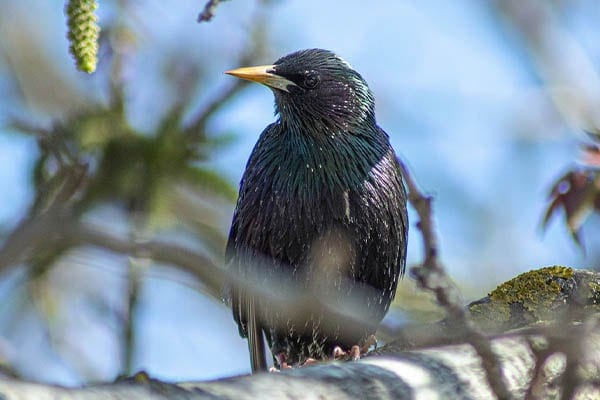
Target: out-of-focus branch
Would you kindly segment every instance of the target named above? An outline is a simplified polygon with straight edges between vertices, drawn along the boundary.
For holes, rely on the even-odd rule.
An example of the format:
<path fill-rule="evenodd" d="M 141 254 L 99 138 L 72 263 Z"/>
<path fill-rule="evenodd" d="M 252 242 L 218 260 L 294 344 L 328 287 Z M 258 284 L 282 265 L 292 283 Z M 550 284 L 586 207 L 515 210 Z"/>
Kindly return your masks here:
<path fill-rule="evenodd" d="M 597 143 L 600 138 L 600 76 L 591 56 L 565 25 L 564 19 L 557 10 L 563 5 L 542 0 L 497 0 L 489 3 L 496 9 L 496 13 L 510 30 L 520 41 L 529 56 L 530 63 L 543 81 L 544 87 L 543 93 L 549 99 L 564 122 L 575 130 L 584 131 Z M 598 170 L 593 158 L 599 154 L 597 145 L 584 146 L 583 166 L 573 169 L 556 181 L 550 195 L 550 202 L 542 225 L 543 229 L 551 216 L 559 210 L 564 209 L 567 228 L 578 245 L 584 250 L 580 228 L 591 213 L 600 211 L 600 192 L 598 184 Z"/>
<path fill-rule="evenodd" d="M 209 0 L 205 5 L 203 10 L 199 15 L 197 19 L 198 22 L 208 22 L 214 17 L 216 9 L 221 2 L 226 0 Z"/>
<path fill-rule="evenodd" d="M 248 82 L 243 80 L 236 79 L 233 83 L 221 90 L 221 92 L 211 97 L 210 102 L 197 114 L 193 120 L 185 130 L 188 135 L 189 140 L 193 143 L 204 133 L 207 121 L 227 102 L 233 98 L 238 93 L 247 86 Z M 243 52 L 236 62 L 237 66 L 247 66 L 256 63 L 265 53 L 265 17 L 261 12 L 257 12 L 251 24 L 247 50 Z"/>
<path fill-rule="evenodd" d="M 196 276 L 205 286 L 206 291 L 215 297 L 220 299 L 220 293 L 225 277 L 223 270 L 216 266 L 210 258 L 189 248 L 170 243 L 155 241 L 131 241 L 124 238 L 112 235 L 100 229 L 87 224 L 74 222 L 66 225 L 65 237 L 72 246 L 94 246 L 118 253 L 131 255 L 141 258 L 149 258 L 157 262 L 174 265 Z"/>
<path fill-rule="evenodd" d="M 222 285 L 225 279 L 224 272 L 213 263 L 208 257 L 181 246 L 155 241 L 136 242 L 120 237 L 114 236 L 88 224 L 79 222 L 70 216 L 53 209 L 36 217 L 32 217 L 25 220 L 19 225 L 5 241 L 0 250 L 0 272 L 27 260 L 29 254 L 59 243 L 73 247 L 78 246 L 94 246 L 118 253 L 134 255 L 143 258 L 150 258 L 155 261 L 175 265 L 197 276 L 211 295 L 219 298 Z"/>
<path fill-rule="evenodd" d="M 126 375 L 130 375 L 134 373 L 133 368 L 137 347 L 137 327 L 140 293 L 144 274 L 151 262 L 148 258 L 142 258 L 134 255 L 129 258 L 127 280 L 128 281 L 126 297 L 126 313 L 123 324 L 122 341 L 123 367 L 122 374 Z M 133 243 L 139 243 L 148 230 L 148 224 L 147 219 L 141 210 L 133 210 L 133 221 L 129 237 L 129 241 Z"/>
<path fill-rule="evenodd" d="M 598 320 L 597 316 L 590 316 L 582 325 L 581 329 L 577 331 L 572 335 L 555 339 L 554 342 L 558 341 L 558 345 L 555 344 L 553 347 L 561 348 L 566 357 L 566 363 L 564 372 L 562 376 L 562 387 L 561 400 L 569 400 L 574 398 L 575 393 L 581 383 L 581 369 L 584 364 L 584 355 L 586 351 L 585 346 L 587 340 L 593 333 L 597 331 L 598 324 Z"/>
<path fill-rule="evenodd" d="M 206 124 L 209 118 L 213 116 L 225 103 L 231 99 L 244 88 L 247 86 L 247 81 L 237 80 L 232 84 L 224 89 L 214 97 L 212 98 L 210 103 L 202 110 L 198 116 L 186 130 L 188 133 L 188 137 L 193 144 L 204 132 Z"/>
<path fill-rule="evenodd" d="M 23 262 L 23 258 L 30 250 L 42 248 L 47 243 L 48 239 L 56 235 L 60 228 L 60 222 L 65 206 L 81 184 L 85 171 L 85 166 L 64 166 L 57 176 L 61 178 L 60 182 L 56 182 L 54 190 L 39 191 L 30 215 L 23 219 L 5 240 L 0 249 L 0 272 L 12 265 Z"/>
<path fill-rule="evenodd" d="M 531 56 L 532 64 L 544 81 L 547 88 L 546 92 L 566 122 L 578 129 L 593 132 L 600 132 L 600 77 L 595 66 L 584 49 L 561 24 L 551 2 L 543 0 L 497 0 L 489 4 L 494 5 L 523 43 Z"/>
<path fill-rule="evenodd" d="M 529 346 L 536 359 L 535 367 L 532 372 L 532 379 L 525 395 L 525 400 L 543 400 L 540 396 L 544 391 L 544 385 L 547 384 L 544 369 L 547 361 L 555 352 L 554 350 L 549 348 L 548 342 L 545 338 L 535 337 L 528 337 Z"/>
<path fill-rule="evenodd" d="M 462 304 L 460 294 L 449 278 L 439 260 L 438 255 L 439 251 L 434 226 L 432 214 L 432 196 L 423 196 L 405 164 L 399 159 L 401 170 L 408 188 L 408 199 L 418 213 L 420 219 L 417 225 L 421 231 L 424 251 L 424 260 L 422 264 L 411 269 L 411 273 L 415 278 L 421 287 L 434 293 L 438 302 L 447 312 L 451 328 L 459 331 L 464 334 L 466 341 L 474 347 L 481 359 L 487 379 L 495 394 L 501 399 L 510 399 L 511 397 L 503 377 L 499 362 L 491 347 L 489 340 L 477 329 L 468 316 L 467 311 Z"/>

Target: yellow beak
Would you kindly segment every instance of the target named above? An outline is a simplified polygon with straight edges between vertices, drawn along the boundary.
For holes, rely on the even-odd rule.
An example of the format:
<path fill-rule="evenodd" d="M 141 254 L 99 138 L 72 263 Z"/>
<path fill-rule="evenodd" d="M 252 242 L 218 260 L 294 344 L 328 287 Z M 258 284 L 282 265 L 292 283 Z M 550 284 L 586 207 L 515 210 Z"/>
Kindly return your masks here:
<path fill-rule="evenodd" d="M 295 83 L 285 78 L 274 73 L 275 65 L 262 65 L 264 66 L 244 67 L 227 71 L 224 73 L 243 79 L 260 83 L 273 88 L 289 92 L 288 87 L 289 85 L 296 86 Z"/>

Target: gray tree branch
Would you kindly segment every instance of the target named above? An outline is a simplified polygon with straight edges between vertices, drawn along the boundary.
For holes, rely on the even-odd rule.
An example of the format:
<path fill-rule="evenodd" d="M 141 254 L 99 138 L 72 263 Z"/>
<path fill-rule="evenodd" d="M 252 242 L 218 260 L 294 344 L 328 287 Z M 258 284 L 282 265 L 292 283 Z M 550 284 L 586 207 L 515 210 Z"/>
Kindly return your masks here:
<path fill-rule="evenodd" d="M 0 394 L 3 399 L 59 399 L 90 400 L 111 398 L 118 399 L 282 399 L 312 398 L 327 399 L 401 399 L 427 398 L 488 400 L 496 398 L 483 370 L 481 358 L 471 344 L 465 343 L 404 352 L 395 350 L 392 345 L 375 356 L 367 357 L 357 362 L 329 363 L 278 373 L 266 373 L 211 381 L 172 384 L 150 379 L 144 373 L 120 382 L 72 389 L 8 379 L 0 380 Z M 490 341 L 492 349 L 504 370 L 507 392 L 516 399 L 524 399 L 536 368 L 536 352 L 531 343 L 545 343 L 549 346 L 558 343 L 548 329 L 533 330 L 494 337 Z M 580 372 L 585 369 L 587 378 L 579 378 L 573 390 L 573 399 L 585 399 L 600 398 L 600 388 L 597 383 L 600 354 L 600 333 L 596 330 L 582 335 L 581 345 L 586 349 L 580 360 Z M 537 398 L 554 398 L 560 394 L 560 386 L 556 384 L 564 373 L 567 362 L 559 347 L 554 347 L 552 356 L 545 361 L 543 383 L 536 391 Z M 570 325 L 560 330 L 560 334 L 577 335 L 582 326 Z"/>

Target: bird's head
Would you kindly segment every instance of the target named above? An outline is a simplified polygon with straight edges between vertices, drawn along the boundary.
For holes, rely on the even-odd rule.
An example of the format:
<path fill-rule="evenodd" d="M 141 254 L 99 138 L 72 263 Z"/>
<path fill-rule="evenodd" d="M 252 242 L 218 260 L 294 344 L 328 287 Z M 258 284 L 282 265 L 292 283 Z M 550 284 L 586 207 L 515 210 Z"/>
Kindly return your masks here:
<path fill-rule="evenodd" d="M 345 61 L 331 51 L 318 49 L 296 51 L 279 59 L 274 64 L 254 67 L 248 67 L 227 71 L 226 73 L 240 78 L 261 83 L 271 88 L 275 94 L 276 111 L 284 123 L 297 126 L 338 131 L 352 131 L 352 128 L 374 123 L 374 98 L 364 79 Z"/>

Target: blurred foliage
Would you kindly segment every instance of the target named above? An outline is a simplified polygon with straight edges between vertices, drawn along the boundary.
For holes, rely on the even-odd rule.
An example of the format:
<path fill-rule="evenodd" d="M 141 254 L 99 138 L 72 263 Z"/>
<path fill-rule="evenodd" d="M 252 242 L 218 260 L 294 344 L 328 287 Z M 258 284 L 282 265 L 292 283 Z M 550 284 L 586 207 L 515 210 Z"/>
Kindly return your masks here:
<path fill-rule="evenodd" d="M 575 242 L 583 248 L 581 228 L 592 213 L 600 213 L 600 146 L 596 144 L 587 144 L 583 148 L 582 166 L 570 170 L 558 179 L 553 185 L 549 195 L 550 201 L 543 220 L 544 229 L 552 217 L 560 210 L 564 210 L 565 223 Z M 590 135 L 594 139 L 600 141 L 600 136 Z"/>
<path fill-rule="evenodd" d="M 83 294 L 99 310 L 110 309 L 108 319 L 118 316 L 114 331 L 121 346 L 119 372 L 129 373 L 134 357 L 136 331 L 135 324 L 141 282 L 151 263 L 144 255 L 128 254 L 136 244 L 149 242 L 155 238 L 166 246 L 175 238 L 185 239 L 200 261 L 219 263 L 224 249 L 229 212 L 237 195 L 235 186 L 210 164 L 217 153 L 233 142 L 231 134 L 216 135 L 207 130 L 207 122 L 244 86 L 237 83 L 208 99 L 208 106 L 198 112 L 191 112 L 195 91 L 202 76 L 202 67 L 176 57 L 169 58 L 163 72 L 167 91 L 178 95 L 161 113 L 158 121 L 150 130 L 142 130 L 130 122 L 128 97 L 139 87 L 131 87 L 123 76 L 130 54 L 136 51 L 136 28 L 129 25 L 135 19 L 126 17 L 128 1 L 113 4 L 116 17 L 103 25 L 101 38 L 95 15 L 96 1 L 72 0 L 66 4 L 70 49 L 79 69 L 89 72 L 96 70 L 99 41 L 103 60 L 94 77 L 100 84 L 99 90 L 83 93 L 49 53 L 45 52 L 41 33 L 31 21 L 20 21 L 25 34 L 15 26 L 20 23 L 7 23 L 2 26 L 5 40 L 0 40 L 1 61 L 6 61 L 8 76 L 16 90 L 8 94 L 18 109 L 8 115 L 10 130 L 36 139 L 37 145 L 30 181 L 34 196 L 28 211 L 14 231 L 6 231 L 0 254 L 0 271 L 20 265 L 25 272 L 12 300 L 18 303 L 0 310 L 0 319 L 11 313 L 15 321 L 37 314 L 48 339 L 48 344 L 64 362 L 67 357 L 76 374 L 84 374 L 81 379 L 99 379 L 91 365 L 86 365 L 85 356 L 73 357 L 75 336 L 63 339 L 64 323 L 71 302 Z M 68 283 L 62 290 L 73 291 L 65 297 L 55 277 L 61 275 L 61 265 L 73 269 L 75 260 L 84 265 L 93 264 L 97 258 L 86 256 L 85 242 L 74 245 L 55 224 L 84 223 L 106 214 L 107 209 L 113 217 L 102 221 L 104 245 L 91 244 L 112 252 L 129 256 L 122 275 L 127 281 L 119 301 L 111 306 L 104 279 L 88 281 L 69 272 Z M 30 227 L 46 218 L 43 231 L 32 232 Z M 204 290 L 201 286 L 185 283 L 218 297 L 219 289 Z M 22 11 L 16 5 L 5 5 L 5 10 L 16 14 Z M 124 247 L 110 245 L 123 239 L 132 242 Z M 125 236 L 110 236 L 115 232 L 124 232 Z M 0 365 L 5 361 L 0 347 Z M 40 79 L 39 71 L 46 71 L 47 75 Z M 39 118 L 40 111 L 51 118 Z M 253 46 L 251 54 L 260 54 Z M 194 273 L 188 262 L 187 272 Z M 109 252 L 101 254 L 109 260 Z M 77 259 L 73 254 L 85 254 Z M 210 266 L 195 265 L 199 269 Z"/>
<path fill-rule="evenodd" d="M 600 117 L 598 113 L 600 106 L 600 78 L 597 73 L 598 65 L 591 49 L 577 39 L 568 23 L 569 19 L 566 14 L 577 8 L 567 2 L 548 2 L 541 0 L 497 0 L 490 4 L 497 10 L 496 14 L 516 37 L 530 59 L 537 75 L 543 82 L 549 99 L 564 122 L 576 131 L 587 132 L 592 141 L 590 145 L 583 145 L 584 153 L 581 166 L 570 169 L 553 184 L 549 195 L 550 201 L 542 221 L 544 230 L 552 216 L 562 209 L 564 213 L 566 227 L 576 243 L 583 249 L 581 227 L 592 213 L 600 211 Z"/>

